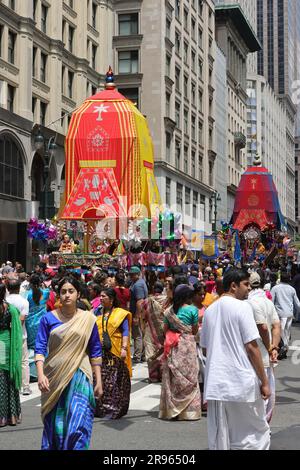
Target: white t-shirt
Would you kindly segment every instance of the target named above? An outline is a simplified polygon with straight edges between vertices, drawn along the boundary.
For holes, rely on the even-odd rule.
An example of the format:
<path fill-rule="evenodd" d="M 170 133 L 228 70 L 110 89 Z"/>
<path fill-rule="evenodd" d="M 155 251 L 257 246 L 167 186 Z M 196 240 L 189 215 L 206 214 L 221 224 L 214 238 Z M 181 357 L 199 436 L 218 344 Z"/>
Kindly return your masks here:
<path fill-rule="evenodd" d="M 247 302 L 238 300 L 229 296 L 224 296 L 208 307 L 205 313 L 201 332 L 200 345 L 207 350 L 206 366 L 205 370 L 204 393 L 205 400 L 210 400 L 240 402 L 254 402 L 260 397 L 259 380 L 246 352 L 245 344 L 250 342 L 259 338 L 259 333 L 254 320 L 252 309 Z"/>
<path fill-rule="evenodd" d="M 257 325 L 266 324 L 268 328 L 270 339 L 270 343 L 272 339 L 272 327 L 275 323 L 280 322 L 280 320 L 274 305 L 266 296 L 265 292 L 261 289 L 256 289 L 251 291 L 249 295 L 248 300 L 253 310 L 254 318 Z M 261 338 L 261 336 L 257 341 L 260 349 L 265 369 L 266 368 L 270 367 L 270 361 L 269 354 Z"/>
<path fill-rule="evenodd" d="M 11 294 L 6 296 L 6 299 L 7 303 L 11 304 L 16 307 L 19 311 L 21 316 L 28 316 L 29 312 L 29 304 L 28 300 L 24 299 L 20 294 Z M 22 324 L 23 334 L 23 340 L 27 338 L 27 333 L 25 325 L 25 320 Z"/>

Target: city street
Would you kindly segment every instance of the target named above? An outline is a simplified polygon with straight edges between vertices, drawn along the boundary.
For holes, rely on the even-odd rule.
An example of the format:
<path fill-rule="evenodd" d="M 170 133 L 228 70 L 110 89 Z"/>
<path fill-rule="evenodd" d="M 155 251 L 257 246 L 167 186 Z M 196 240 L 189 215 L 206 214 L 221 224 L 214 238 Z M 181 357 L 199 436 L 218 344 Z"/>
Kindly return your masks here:
<path fill-rule="evenodd" d="M 158 413 L 160 390 L 160 384 L 147 384 L 147 369 L 145 363 L 135 366 L 132 384 L 130 411 L 126 417 L 115 421 L 107 421 L 95 419 L 91 446 L 91 450 L 136 450 L 140 449 L 149 450 L 207 450 L 206 415 L 200 421 L 190 422 L 162 421 L 158 419 Z M 292 364 L 296 360 L 300 363 L 300 324 L 295 324 L 292 330 L 292 341 L 288 359 L 281 361 L 276 369 L 277 389 L 277 403 L 271 425 L 272 433 L 272 442 L 271 449 L 276 450 L 283 450 L 300 449 L 300 408 L 299 403 L 300 383 L 299 364 Z M 32 396 L 22 398 L 23 423 L 16 427 L 6 427 L 0 430 L 0 450 L 39 450 L 42 432 L 42 424 L 40 418 L 39 394 L 36 383 L 31 385 L 34 391 Z"/>

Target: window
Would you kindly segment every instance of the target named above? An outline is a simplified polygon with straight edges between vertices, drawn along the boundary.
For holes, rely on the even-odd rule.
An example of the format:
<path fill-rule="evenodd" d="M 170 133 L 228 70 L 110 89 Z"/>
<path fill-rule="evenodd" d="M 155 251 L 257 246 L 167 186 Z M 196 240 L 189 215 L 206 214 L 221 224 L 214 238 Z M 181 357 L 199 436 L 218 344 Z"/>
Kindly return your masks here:
<path fill-rule="evenodd" d="M 187 75 L 184 75 L 184 94 L 185 98 L 188 98 L 188 81 L 189 79 Z"/>
<path fill-rule="evenodd" d="M 138 51 L 125 51 L 123 52 L 119 52 L 118 58 L 119 60 L 118 65 L 119 63 L 119 73 L 138 73 Z"/>
<path fill-rule="evenodd" d="M 92 96 L 94 96 L 97 92 L 97 87 L 92 85 Z"/>
<path fill-rule="evenodd" d="M 184 8 L 184 27 L 187 31 L 188 29 L 188 10 Z"/>
<path fill-rule="evenodd" d="M 0 193 L 15 197 L 22 198 L 24 197 L 24 171 L 22 155 L 19 148 L 11 137 L 2 134 L 0 137 Z"/>
<path fill-rule="evenodd" d="M 202 59 L 199 59 L 198 62 L 198 74 L 200 79 L 203 80 L 203 63 Z"/>
<path fill-rule="evenodd" d="M 166 76 L 170 77 L 171 71 L 171 58 L 167 53 L 166 55 Z"/>
<path fill-rule="evenodd" d="M 2 51 L 3 44 L 3 32 L 4 28 L 3 25 L 0 25 L 0 55 L 2 58 L 3 50 Z"/>
<path fill-rule="evenodd" d="M 36 111 L 37 99 L 38 98 L 33 97 L 32 100 L 32 110 L 33 118 L 35 118 Z"/>
<path fill-rule="evenodd" d="M 96 66 L 97 50 L 97 46 L 93 44 L 92 47 L 92 68 L 96 70 Z"/>
<path fill-rule="evenodd" d="M 190 188 L 185 187 L 185 211 L 187 215 L 190 215 L 191 213 L 191 196 L 191 192 Z"/>
<path fill-rule="evenodd" d="M 9 8 L 12 8 L 10 9 L 15 10 L 15 0 L 9 0 L 9 5 L 8 3 Z"/>
<path fill-rule="evenodd" d="M 198 175 L 199 181 L 203 182 L 203 159 L 202 155 L 199 155 L 198 160 Z"/>
<path fill-rule="evenodd" d="M 61 93 L 64 94 L 64 88 L 65 72 L 65 66 L 62 66 L 62 73 L 61 88 Z"/>
<path fill-rule="evenodd" d="M 180 142 L 178 141 L 176 141 L 176 149 L 175 151 L 176 161 L 175 160 L 176 167 L 179 171 L 180 170 L 181 162 L 180 163 L 181 157 L 181 149 Z"/>
<path fill-rule="evenodd" d="M 175 67 L 175 82 L 176 90 L 180 92 L 181 90 L 180 91 L 181 86 L 180 82 L 181 70 L 177 67 Z"/>
<path fill-rule="evenodd" d="M 73 98 L 73 87 L 74 77 L 74 73 L 70 71 L 68 71 L 68 94 L 69 98 Z"/>
<path fill-rule="evenodd" d="M 170 207 L 171 203 L 171 181 L 167 176 L 166 181 L 166 205 Z"/>
<path fill-rule="evenodd" d="M 189 47 L 187 42 L 184 42 L 184 62 L 187 63 L 188 63 L 188 47 Z"/>
<path fill-rule="evenodd" d="M 192 103 L 195 107 L 196 103 L 196 84 L 192 82 L 191 87 L 191 97 Z"/>
<path fill-rule="evenodd" d="M 15 48 L 16 38 L 16 34 L 10 31 L 8 33 L 8 61 L 13 64 L 15 63 Z"/>
<path fill-rule="evenodd" d="M 68 4 L 69 2 L 69 7 L 73 9 L 74 5 L 74 1 L 73 0 L 69 0 Z"/>
<path fill-rule="evenodd" d="M 203 32 L 201 28 L 199 28 L 198 31 L 198 44 L 201 49 L 203 49 Z"/>
<path fill-rule="evenodd" d="M 47 103 L 41 101 L 40 104 L 40 124 L 45 127 L 46 123 L 47 107 Z"/>
<path fill-rule="evenodd" d="M 35 22 L 36 20 L 37 4 L 38 0 L 33 0 L 33 18 Z"/>
<path fill-rule="evenodd" d="M 166 36 L 169 40 L 171 36 L 171 21 L 167 16 L 166 21 Z"/>
<path fill-rule="evenodd" d="M 203 94 L 202 90 L 199 89 L 199 109 L 202 113 L 203 111 Z"/>
<path fill-rule="evenodd" d="M 179 20 L 180 20 L 180 0 L 175 0 L 175 18 Z"/>
<path fill-rule="evenodd" d="M 47 33 L 47 21 L 48 11 L 48 7 L 43 4 L 42 3 L 41 10 L 41 31 L 45 33 Z"/>
<path fill-rule="evenodd" d="M 7 102 L 7 107 L 8 111 L 12 112 L 13 114 L 14 110 L 14 103 L 15 93 L 15 89 L 13 86 L 9 85 L 8 84 Z"/>
<path fill-rule="evenodd" d="M 200 218 L 202 221 L 206 221 L 206 214 L 205 216 L 206 210 L 206 200 L 205 196 L 201 194 L 200 197 Z"/>
<path fill-rule="evenodd" d="M 184 146 L 184 170 L 185 174 L 188 174 L 189 173 L 188 168 L 188 160 L 189 152 L 189 148 L 188 146 Z"/>
<path fill-rule="evenodd" d="M 181 107 L 180 103 L 176 102 L 175 103 L 175 118 L 176 126 L 179 130 L 181 126 L 180 124 L 181 120 L 181 118 L 180 120 L 181 114 Z"/>
<path fill-rule="evenodd" d="M 191 156 L 192 172 L 192 176 L 195 177 L 196 177 L 196 171 L 195 167 L 196 163 L 196 154 L 195 150 L 192 150 Z"/>
<path fill-rule="evenodd" d="M 72 54 L 73 50 L 73 45 L 75 30 L 76 29 L 70 26 L 69 27 L 69 45 L 68 49 Z"/>
<path fill-rule="evenodd" d="M 198 213 L 197 215 L 198 209 L 198 192 L 194 191 L 193 192 L 193 218 L 196 219 L 197 219 Z"/>
<path fill-rule="evenodd" d="M 35 47 L 33 47 L 33 51 L 32 64 L 32 76 L 35 77 L 36 75 L 36 62 L 37 52 L 37 48 Z"/>
<path fill-rule="evenodd" d="M 118 88 L 119 93 L 126 97 L 126 98 L 130 100 L 139 108 L 139 89 L 137 88 L 130 88 L 126 89 Z"/>
<path fill-rule="evenodd" d="M 166 158 L 167 162 L 170 162 L 171 160 L 171 134 L 168 132 L 166 132 Z"/>
<path fill-rule="evenodd" d="M 199 143 L 202 147 L 203 145 L 203 124 L 200 120 L 198 123 L 198 137 Z"/>
<path fill-rule="evenodd" d="M 189 112 L 186 108 L 184 111 L 184 133 L 188 135 L 189 135 Z"/>
<path fill-rule="evenodd" d="M 41 53 L 41 57 L 40 74 L 40 80 L 45 83 L 46 82 L 47 70 L 47 55 L 43 53 Z"/>
<path fill-rule="evenodd" d="M 97 3 L 96 5 L 93 1 L 92 8 L 92 24 L 93 28 L 97 29 L 97 12 L 98 8 L 97 7 Z"/>
<path fill-rule="evenodd" d="M 131 14 L 120 14 L 118 15 L 119 27 L 119 35 L 122 36 L 137 35 L 138 33 L 138 13 L 133 13 Z"/>
<path fill-rule="evenodd" d="M 192 139 L 195 140 L 196 140 L 196 116 L 194 115 L 192 115 L 191 125 L 191 129 Z"/>
<path fill-rule="evenodd" d="M 170 117 L 170 103 L 171 95 L 168 93 L 166 93 L 166 117 Z"/>
<path fill-rule="evenodd" d="M 177 191 L 176 198 L 177 208 L 178 212 L 183 212 L 183 188 L 182 184 L 178 183 L 177 184 Z"/>
<path fill-rule="evenodd" d="M 180 55 L 181 47 L 181 37 L 180 33 L 176 31 L 175 34 L 175 52 L 179 55 Z"/>
<path fill-rule="evenodd" d="M 214 165 L 212 161 L 210 161 L 209 164 L 209 185 L 212 186 L 214 185 Z"/>
<path fill-rule="evenodd" d="M 191 65 L 192 71 L 196 73 L 196 53 L 193 49 L 191 52 Z"/>

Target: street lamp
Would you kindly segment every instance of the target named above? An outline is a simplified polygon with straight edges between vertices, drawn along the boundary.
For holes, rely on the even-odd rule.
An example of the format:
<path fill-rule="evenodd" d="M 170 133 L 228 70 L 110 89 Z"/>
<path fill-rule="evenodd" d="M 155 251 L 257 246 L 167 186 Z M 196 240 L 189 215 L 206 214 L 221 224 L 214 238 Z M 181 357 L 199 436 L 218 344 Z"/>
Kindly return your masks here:
<path fill-rule="evenodd" d="M 211 203 L 215 204 L 214 205 L 214 219 L 213 228 L 213 232 L 216 233 L 217 227 L 217 203 L 221 201 L 221 197 L 219 193 L 216 190 L 211 197 Z"/>
<path fill-rule="evenodd" d="M 43 173 L 44 177 L 44 219 L 46 220 L 48 217 L 47 204 L 48 206 L 48 195 L 49 177 L 52 158 L 54 157 L 57 146 L 55 143 L 55 137 L 53 136 L 48 139 L 45 138 L 41 132 L 40 127 L 34 141 L 36 150 L 41 151 L 43 150 L 44 162 L 44 169 Z"/>

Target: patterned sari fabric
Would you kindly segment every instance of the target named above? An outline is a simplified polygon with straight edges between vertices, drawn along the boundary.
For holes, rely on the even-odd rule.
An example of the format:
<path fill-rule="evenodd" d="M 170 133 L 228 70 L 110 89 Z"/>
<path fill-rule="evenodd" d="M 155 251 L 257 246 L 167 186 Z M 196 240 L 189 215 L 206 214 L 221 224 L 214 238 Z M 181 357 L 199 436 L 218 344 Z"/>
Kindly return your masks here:
<path fill-rule="evenodd" d="M 121 358 L 122 338 L 122 334 L 120 326 L 127 317 L 129 324 L 129 331 L 131 326 L 131 313 L 121 308 L 115 308 L 112 313 L 108 321 L 107 327 L 107 331 L 110 337 L 112 345 L 111 351 L 103 351 L 101 372 L 103 388 L 103 397 L 97 404 L 95 416 L 108 419 L 118 419 L 127 414 L 129 406 L 131 386 L 131 382 L 130 378 L 131 374 L 130 338 L 128 341 L 127 348 L 127 356 L 124 360 Z M 102 315 L 97 317 L 97 323 L 100 339 L 102 341 L 103 332 Z"/>
<path fill-rule="evenodd" d="M 46 417 L 44 421 L 44 429 L 42 441 L 42 450 L 87 450 L 91 439 L 95 405 L 95 400 L 92 386 L 86 375 L 80 370 L 78 370 L 69 384 L 60 397 L 58 402 L 55 407 Z"/>
<path fill-rule="evenodd" d="M 161 361 L 164 349 L 164 344 L 163 321 L 164 310 L 168 300 L 165 295 L 156 295 L 154 296 L 150 296 L 144 303 L 144 320 L 145 322 L 144 337 L 145 357 L 148 365 L 149 375 L 150 382 L 160 382 L 162 377 L 161 368 Z"/>
<path fill-rule="evenodd" d="M 0 428 L 9 425 L 18 425 L 21 421 L 21 409 L 19 393 L 21 374 L 21 361 L 22 341 L 22 329 L 18 311 L 14 307 L 10 306 L 4 312 L 0 319 L 0 349 Z M 20 324 L 17 325 L 17 331 L 12 331 L 13 327 L 15 330 L 15 320 Z"/>
<path fill-rule="evenodd" d="M 179 340 L 174 341 L 170 341 L 171 348 L 167 356 L 165 354 L 162 366 L 162 387 L 161 391 L 159 419 L 197 420 L 201 418 L 201 399 L 198 381 L 198 375 L 199 369 L 195 339 L 193 335 L 191 326 L 184 325 L 177 317 L 172 307 L 166 311 L 165 315 L 176 332 L 174 336 L 180 335 Z"/>
<path fill-rule="evenodd" d="M 118 419 L 127 414 L 130 400 L 131 384 L 129 372 L 127 367 L 124 361 L 111 353 L 112 352 L 105 352 L 102 359 L 102 365 L 101 372 L 103 387 L 103 395 L 101 400 L 97 401 L 95 415 L 96 417 L 110 419 Z"/>
<path fill-rule="evenodd" d="M 34 351 L 36 338 L 40 323 L 41 319 L 47 311 L 47 307 L 48 295 L 47 291 L 44 291 L 39 305 L 34 305 L 32 297 L 32 291 L 29 291 L 28 295 L 28 299 L 30 303 L 30 308 L 28 316 L 26 318 L 25 322 L 27 334 L 27 341 L 29 356 L 30 378 L 37 380 L 37 375 L 36 366 L 34 360 Z"/>

